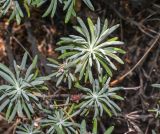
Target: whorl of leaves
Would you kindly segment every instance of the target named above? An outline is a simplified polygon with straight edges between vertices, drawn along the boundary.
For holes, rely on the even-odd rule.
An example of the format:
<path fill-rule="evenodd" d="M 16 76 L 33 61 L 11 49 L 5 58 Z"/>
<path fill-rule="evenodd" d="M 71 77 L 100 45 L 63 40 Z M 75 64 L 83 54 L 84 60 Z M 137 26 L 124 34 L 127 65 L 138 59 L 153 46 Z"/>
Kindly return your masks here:
<path fill-rule="evenodd" d="M 34 115 L 34 112 L 33 103 L 37 108 L 42 109 L 41 104 L 38 98 L 35 94 L 36 93 L 40 93 L 40 89 L 42 89 L 44 84 L 44 80 L 46 79 L 47 81 L 47 78 L 42 77 L 38 77 L 35 69 L 37 61 L 37 56 L 34 58 L 32 63 L 27 69 L 26 67 L 27 57 L 27 53 L 24 54 L 24 55 L 20 66 L 16 64 L 15 60 L 14 63 L 14 67 L 15 73 L 14 73 L 6 66 L 0 63 L 0 77 L 4 79 L 7 83 L 6 85 L 0 85 L 0 113 L 3 109 L 4 110 L 6 114 L 6 118 L 9 122 L 13 120 L 17 113 L 18 117 L 19 117 L 23 118 L 25 114 L 30 120 L 33 113 Z"/>
<path fill-rule="evenodd" d="M 81 115 L 82 114 L 85 114 L 90 112 L 91 111 L 93 112 L 94 110 L 94 118 L 98 117 L 103 115 L 103 111 L 104 111 L 110 116 L 112 116 L 112 112 L 115 115 L 117 115 L 117 111 L 121 111 L 120 107 L 113 101 L 113 99 L 122 100 L 124 99 L 115 92 L 124 88 L 120 87 L 111 88 L 109 87 L 109 83 L 110 79 L 108 79 L 106 83 L 107 84 L 101 85 L 98 80 L 95 80 L 92 85 L 92 88 L 84 87 L 78 84 L 75 86 L 78 88 L 82 91 L 84 92 L 84 97 L 81 99 L 80 108 L 82 111 Z"/>
<path fill-rule="evenodd" d="M 85 79 L 85 83 L 89 78 L 90 83 L 92 83 L 94 79 L 98 78 L 99 75 L 103 75 L 103 71 L 106 75 L 106 73 L 111 76 L 112 76 L 112 70 L 117 70 L 117 68 L 113 62 L 112 63 L 112 59 L 115 60 L 121 64 L 125 64 L 124 63 L 117 55 L 119 53 L 123 54 L 126 52 L 120 48 L 115 47 L 115 46 L 124 44 L 120 41 L 116 41 L 119 39 L 117 37 L 111 38 L 110 37 L 111 33 L 113 33 L 119 26 L 120 25 L 111 26 L 113 27 L 108 27 L 108 22 L 106 19 L 102 28 L 101 23 L 99 18 L 97 19 L 97 23 L 94 25 L 90 18 L 88 18 L 88 28 L 85 24 L 82 20 L 83 19 L 77 18 L 78 22 L 80 26 L 75 26 L 74 29 L 81 35 L 69 35 L 69 37 L 62 37 L 58 45 L 60 45 L 60 47 L 56 48 L 56 50 L 61 52 L 62 53 L 59 57 L 59 59 L 63 59 L 68 61 L 69 64 L 74 63 L 71 65 L 75 66 L 75 70 L 74 73 L 78 73 L 79 79 L 80 81 L 83 77 Z"/>

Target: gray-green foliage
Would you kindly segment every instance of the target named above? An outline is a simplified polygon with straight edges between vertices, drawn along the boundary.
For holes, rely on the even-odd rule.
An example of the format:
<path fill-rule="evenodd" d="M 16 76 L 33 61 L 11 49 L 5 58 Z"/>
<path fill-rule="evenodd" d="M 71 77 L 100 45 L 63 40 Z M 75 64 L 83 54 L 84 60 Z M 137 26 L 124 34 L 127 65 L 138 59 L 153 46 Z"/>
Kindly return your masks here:
<path fill-rule="evenodd" d="M 116 47 L 115 46 L 124 44 L 120 41 L 117 41 L 118 37 L 110 38 L 109 39 L 110 34 L 119 27 L 119 25 L 111 26 L 113 27 L 108 27 L 108 23 L 106 19 L 102 28 L 101 23 L 99 18 L 97 19 L 97 23 L 94 25 L 90 18 L 88 18 L 88 28 L 85 24 L 82 20 L 83 19 L 77 18 L 78 22 L 80 26 L 74 26 L 75 30 L 81 35 L 70 35 L 69 37 L 65 37 L 61 38 L 61 41 L 57 44 L 61 45 L 55 50 L 63 52 L 62 53 L 59 58 L 60 59 L 64 59 L 68 61 L 69 62 L 73 62 L 76 66 L 75 73 L 79 73 L 79 79 L 80 81 L 83 77 L 85 78 L 85 82 L 89 79 L 89 80 L 91 84 L 95 76 L 96 78 L 100 75 L 105 71 L 105 73 L 108 73 L 112 77 L 112 73 L 111 69 L 116 70 L 117 70 L 117 68 L 111 60 L 112 59 L 113 59 L 122 64 L 123 64 L 123 61 L 116 55 L 119 53 L 123 54 L 126 52 L 121 49 Z"/>
<path fill-rule="evenodd" d="M 80 128 L 80 134 L 90 134 L 87 130 L 87 125 L 85 120 L 84 119 L 81 123 Z M 98 131 L 97 130 L 98 126 L 97 121 L 95 118 L 94 121 L 92 130 L 92 134 L 97 134 Z M 114 126 L 110 126 L 109 129 L 108 127 L 104 133 L 105 134 L 112 134 L 113 130 L 114 130 Z M 96 123 L 95 124 L 95 122 L 96 122 Z"/>
<path fill-rule="evenodd" d="M 56 86 L 59 86 L 62 82 L 67 83 L 68 83 L 68 88 L 71 89 L 72 85 L 72 84 L 76 79 L 74 75 L 75 74 L 72 74 L 71 70 L 70 63 L 69 63 L 66 61 L 63 63 L 62 64 L 57 61 L 53 59 L 49 59 L 51 58 L 47 59 L 51 62 L 50 63 L 46 64 L 54 69 L 52 71 L 54 72 L 49 76 L 51 77 L 55 77 L 57 79 Z"/>
<path fill-rule="evenodd" d="M 34 125 L 34 123 L 30 124 L 32 125 L 28 124 L 21 124 L 18 126 L 17 126 L 16 130 L 16 134 L 44 134 L 41 129 L 40 131 L 40 128 L 36 128 Z"/>
<path fill-rule="evenodd" d="M 39 108 L 41 108 L 41 104 L 38 98 L 39 97 L 36 97 L 35 93 L 39 93 L 44 83 L 44 79 L 43 77 L 39 77 L 35 75 L 35 69 L 37 61 L 37 56 L 34 58 L 32 63 L 27 69 L 26 67 L 27 57 L 27 53 L 24 54 L 24 55 L 20 66 L 16 64 L 15 60 L 14 63 L 14 68 L 15 72 L 14 73 L 6 66 L 0 63 L 0 76 L 8 83 L 0 86 L 0 113 L 3 109 L 4 110 L 6 114 L 6 118 L 9 122 L 13 120 L 15 117 L 17 113 L 18 117 L 24 117 L 25 114 L 29 119 L 31 119 L 31 115 L 35 113 L 34 112 L 33 104 Z"/>
<path fill-rule="evenodd" d="M 123 88 L 122 87 L 110 88 L 109 85 L 109 80 L 110 82 L 109 78 L 105 84 L 101 86 L 101 85 L 98 80 L 95 80 L 92 85 L 92 86 L 91 90 L 90 88 L 81 86 L 78 84 L 75 86 L 84 92 L 84 97 L 81 99 L 80 108 L 82 111 L 81 115 L 82 114 L 88 113 L 88 111 L 94 111 L 94 117 L 102 116 L 104 111 L 110 116 L 111 116 L 113 112 L 113 114 L 117 115 L 117 111 L 121 111 L 120 107 L 113 101 L 113 99 L 122 100 L 124 99 L 115 92 Z"/>
<path fill-rule="evenodd" d="M 48 59 L 50 63 L 46 64 L 51 67 L 52 67 L 53 71 L 48 77 L 39 77 L 38 75 L 36 66 L 37 62 L 37 56 L 33 59 L 32 63 L 28 68 L 27 63 L 27 52 L 24 55 L 20 66 L 14 60 L 14 72 L 4 65 L 0 63 L 0 76 L 8 83 L 0 86 L 0 112 L 2 111 L 6 114 L 6 119 L 10 122 L 17 117 L 23 119 L 26 117 L 30 120 L 36 109 L 39 109 L 46 112 L 46 117 L 42 117 L 41 125 L 46 131 L 47 134 L 65 134 L 79 133 L 82 134 L 87 133 L 85 121 L 82 122 L 81 126 L 72 119 L 74 117 L 81 113 L 81 115 L 93 115 L 93 128 L 92 133 L 97 134 L 98 132 L 98 123 L 97 119 L 101 117 L 105 111 L 110 116 L 115 115 L 122 110 L 121 109 L 114 100 L 123 100 L 123 98 L 116 93 L 123 88 L 121 87 L 109 87 L 110 77 L 107 81 L 108 75 L 112 76 L 112 70 L 117 70 L 117 68 L 111 60 L 112 58 L 123 65 L 123 61 L 117 56 L 119 53 L 124 54 L 125 52 L 120 48 L 115 47 L 115 45 L 121 45 L 124 43 L 120 41 L 119 42 L 117 37 L 111 38 L 109 36 L 119 25 L 108 27 L 108 23 L 106 19 L 102 27 L 99 17 L 95 26 L 89 17 L 87 20 L 89 26 L 86 26 L 82 19 L 78 18 L 78 22 L 80 26 L 73 27 L 78 31 L 80 35 L 71 35 L 68 37 L 63 37 L 59 43 L 60 46 L 56 50 L 61 52 L 61 55 L 57 59 L 63 63 L 53 59 Z M 82 96 L 76 103 L 80 102 L 79 104 L 73 103 L 69 103 L 69 98 L 62 107 L 57 105 L 55 109 L 49 110 L 44 104 L 44 109 L 42 109 L 41 103 L 37 95 L 39 95 L 44 87 L 44 80 L 50 80 L 51 77 L 56 78 L 56 87 L 63 83 L 64 84 L 68 84 L 68 89 L 73 89 L 78 88 Z M 76 2 L 69 0 L 64 1 L 52 0 L 48 10 L 45 12 L 44 17 L 49 14 L 54 15 L 58 1 L 65 4 L 64 10 L 68 9 L 69 10 L 71 2 Z M 33 124 L 31 125 L 27 124 L 25 125 L 20 125 L 17 129 L 17 133 L 40 133 L 43 132 L 35 128 Z M 36 0 L 25 0 L 26 4 L 34 6 L 39 6 L 48 1 Z M 18 23 L 20 23 L 20 18 L 24 16 L 23 12 L 19 11 L 20 7 L 17 9 L 12 8 L 13 12 L 11 13 L 16 15 L 16 20 L 18 17 Z M 52 94 L 49 97 L 44 95 L 47 106 L 53 103 Z M 105 134 L 111 134 L 114 128 L 113 126 L 106 130 Z M 93 9 L 89 0 L 82 0 L 92 9 Z M 6 5 L 2 8 L 6 13 L 11 8 L 5 9 Z M 76 13 L 72 8 L 72 16 Z M 81 86 L 80 82 L 86 85 L 85 86 Z M 72 84 L 76 84 L 74 88 L 72 88 Z M 3 5 L 5 0 L 0 2 Z M 16 0 L 14 2 L 18 4 Z M 29 13 L 29 7 L 27 11 Z M 92 87 L 90 89 L 90 83 Z"/>
<path fill-rule="evenodd" d="M 159 88 L 160 90 L 160 84 L 152 84 L 152 87 Z"/>
<path fill-rule="evenodd" d="M 11 11 L 11 14 L 9 20 L 13 20 L 11 19 L 16 18 L 17 23 L 20 24 L 21 21 L 24 16 L 30 17 L 30 8 L 32 7 L 37 8 L 47 3 L 49 3 L 49 5 L 48 7 L 42 16 L 43 17 L 45 17 L 49 15 L 52 17 L 54 16 L 58 5 L 59 4 L 63 5 L 63 10 L 67 12 L 66 14 L 65 21 L 66 22 L 68 22 L 71 17 L 72 16 L 76 16 L 75 7 L 77 0 L 20 0 L 22 1 L 14 0 L 1 0 L 0 3 L 0 16 L 4 16 L 5 15 L 10 11 Z M 83 0 L 84 3 L 92 10 L 94 10 L 94 8 L 90 0 Z"/>
<path fill-rule="evenodd" d="M 155 118 L 159 118 L 160 116 L 160 107 L 158 103 L 157 106 L 158 107 L 151 109 L 150 109 L 147 111 L 154 113 L 155 114 Z"/>
<path fill-rule="evenodd" d="M 42 125 L 43 127 L 47 127 L 48 128 L 46 133 L 49 134 L 59 133 L 58 132 L 58 131 L 65 132 L 68 134 L 76 133 L 76 128 L 78 125 L 78 124 L 73 122 L 70 120 L 74 115 L 75 114 L 69 115 L 68 115 L 63 111 L 66 109 L 60 109 L 56 110 L 56 108 L 54 111 L 49 114 L 48 114 L 47 118 L 43 119 L 42 121 Z"/>

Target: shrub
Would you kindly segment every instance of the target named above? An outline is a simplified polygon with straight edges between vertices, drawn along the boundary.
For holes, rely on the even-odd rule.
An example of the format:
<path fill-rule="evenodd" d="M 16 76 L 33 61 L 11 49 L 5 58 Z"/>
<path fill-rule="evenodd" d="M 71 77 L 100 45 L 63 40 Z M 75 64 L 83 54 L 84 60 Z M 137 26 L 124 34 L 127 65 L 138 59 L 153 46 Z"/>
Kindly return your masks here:
<path fill-rule="evenodd" d="M 38 77 L 35 72 L 32 71 L 35 69 L 37 61 L 37 55 L 34 59 L 32 63 L 28 68 L 26 71 L 27 53 L 24 54 L 24 55 L 20 66 L 16 64 L 15 60 L 14 63 L 14 67 L 15 73 L 12 72 L 9 68 L 2 64 L 0 64 L 0 75 L 8 84 L 0 86 L 0 95 L 1 93 L 0 99 L 0 103 L 1 103 L 0 107 L 0 111 L 5 110 L 6 112 L 6 120 L 7 118 L 9 122 L 13 120 L 14 119 L 16 114 L 20 117 L 22 118 L 24 117 L 24 113 L 29 119 L 31 119 L 31 115 L 35 113 L 34 112 L 33 104 L 39 108 L 40 109 L 42 108 L 38 98 L 35 94 L 36 92 L 38 93 L 41 91 L 40 90 L 44 84 L 44 78 L 42 77 Z"/>
<path fill-rule="evenodd" d="M 73 27 L 78 33 L 75 35 L 72 34 L 67 37 L 62 37 L 57 44 L 58 46 L 55 50 L 61 53 L 57 59 L 48 58 L 49 63 L 47 65 L 53 69 L 51 74 L 42 77 L 38 72 L 37 63 L 37 57 L 36 55 L 29 67 L 27 65 L 27 52 L 24 54 L 21 65 L 17 65 L 16 61 L 14 61 L 14 70 L 12 71 L 6 66 L 0 63 L 0 75 L 6 82 L 6 84 L 0 86 L 0 112 L 2 111 L 6 114 L 6 119 L 10 122 L 16 119 L 21 119 L 16 131 L 17 134 L 41 134 L 45 133 L 50 134 L 65 134 L 63 133 L 72 134 L 83 134 L 88 133 L 86 122 L 84 120 L 80 123 L 82 119 L 81 116 L 85 116 L 88 122 L 89 118 L 85 115 L 90 115 L 93 126 L 92 133 L 97 134 L 98 132 L 98 119 L 104 115 L 104 110 L 110 117 L 113 115 L 117 115 L 117 112 L 122 112 L 115 100 L 119 101 L 124 99 L 116 93 L 123 88 L 121 87 L 110 87 L 109 84 L 110 80 L 113 75 L 113 71 L 117 70 L 117 67 L 112 59 L 121 64 L 124 64 L 123 60 L 118 55 L 126 52 L 117 45 L 121 45 L 125 44 L 116 37 L 111 37 L 113 32 L 120 26 L 118 24 L 110 27 L 106 18 L 102 26 L 99 17 L 95 25 L 89 17 L 87 20 L 87 25 L 82 19 L 77 16 L 78 26 Z M 10 15 L 9 21 L 15 18 L 19 25 L 23 17 L 30 17 L 30 11 L 32 7 L 37 8 L 49 4 L 42 17 L 50 16 L 52 17 L 55 15 L 58 4 L 63 5 L 63 9 L 66 13 L 65 22 L 68 22 L 71 16 L 76 16 L 75 7 L 78 1 L 74 0 L 24 0 L 20 1 L 16 0 L 2 0 L 0 3 L 0 16 Z M 45 85 L 45 81 L 50 81 L 52 77 L 56 83 L 56 87 L 62 86 L 63 90 L 62 93 L 66 93 L 67 101 L 64 99 L 57 101 L 53 98 L 58 94 L 49 91 L 47 95 L 42 91 L 47 88 Z M 37 114 L 37 116 L 41 118 L 40 124 L 38 124 L 38 127 L 34 125 L 35 112 L 35 111 L 41 110 L 41 115 Z M 82 0 L 91 10 L 95 10 L 90 0 Z M 114 128 L 113 126 L 106 129 L 105 134 L 111 134 Z M 49 106 L 58 102 L 59 103 L 52 110 Z M 74 102 L 71 97 L 74 96 L 78 97 L 78 101 Z M 74 93 L 81 93 L 80 97 L 76 94 Z M 61 101 L 65 104 L 59 105 L 58 105 Z M 66 83 L 70 91 L 67 90 Z M 46 100 L 42 103 L 40 100 Z M 24 117 L 26 118 L 24 123 Z M 74 120 L 78 119 L 78 121 Z"/>
<path fill-rule="evenodd" d="M 111 99 L 114 99 L 123 100 L 123 98 L 116 94 L 116 91 L 122 89 L 121 87 L 111 88 L 109 88 L 109 83 L 110 79 L 108 79 L 108 81 L 101 87 L 100 82 L 99 84 L 98 80 L 95 80 L 92 85 L 92 89 L 86 88 L 88 87 L 83 87 L 79 85 L 77 85 L 77 88 L 82 89 L 80 90 L 84 91 L 84 96 L 81 103 L 80 104 L 80 109 L 82 109 L 82 114 L 89 113 L 88 111 L 90 110 L 94 111 L 94 118 L 98 117 L 96 116 L 102 116 L 103 114 L 104 109 L 109 116 L 113 115 L 112 114 L 112 111 L 116 116 L 117 114 L 116 110 L 121 111 L 120 107 Z"/>

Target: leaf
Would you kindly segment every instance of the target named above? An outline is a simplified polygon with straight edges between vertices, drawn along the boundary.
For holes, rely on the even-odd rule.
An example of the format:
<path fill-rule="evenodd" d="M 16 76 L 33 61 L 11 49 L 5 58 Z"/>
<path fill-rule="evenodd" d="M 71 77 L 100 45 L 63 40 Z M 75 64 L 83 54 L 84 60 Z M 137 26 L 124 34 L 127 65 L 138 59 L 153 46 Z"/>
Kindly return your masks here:
<path fill-rule="evenodd" d="M 19 25 L 21 23 L 21 19 L 19 14 L 16 8 L 16 15 L 15 13 L 17 24 Z"/>
<path fill-rule="evenodd" d="M 30 4 L 29 0 L 28 1 L 28 4 L 26 0 L 24 3 L 24 6 L 27 13 L 28 17 L 30 17 L 30 11 L 29 6 L 31 3 Z"/>
<path fill-rule="evenodd" d="M 68 57 L 69 56 L 71 56 L 77 53 L 78 52 L 66 52 L 62 54 L 57 58 L 60 59 L 64 59 Z"/>
<path fill-rule="evenodd" d="M 87 71 L 89 75 L 89 80 L 91 84 L 93 81 L 93 77 L 92 73 L 91 68 L 88 63 L 88 66 Z"/>
<path fill-rule="evenodd" d="M 82 31 L 85 36 L 86 34 L 87 41 L 90 42 L 90 37 L 89 32 L 85 24 L 81 18 L 77 17 L 77 20 L 81 27 L 82 27 Z"/>
<path fill-rule="evenodd" d="M 54 50 L 58 51 L 67 50 L 68 49 L 69 50 L 73 50 L 74 47 L 72 46 L 61 46 L 63 47 L 59 47 Z"/>
<path fill-rule="evenodd" d="M 54 125 L 54 127 L 56 130 L 57 134 L 64 134 L 64 131 L 61 129 L 56 125 Z"/>
<path fill-rule="evenodd" d="M 113 98 L 115 98 L 119 100 L 124 100 L 124 98 L 118 95 L 113 95 Z"/>
<path fill-rule="evenodd" d="M 36 85 L 41 85 L 45 82 L 42 80 L 43 81 L 39 80 L 35 80 L 31 82 L 30 81 L 30 86 L 33 87 L 38 86 Z"/>
<path fill-rule="evenodd" d="M 123 45 L 124 43 L 125 42 L 117 41 L 110 41 L 108 42 L 109 41 L 102 43 L 101 44 L 97 46 L 97 48 L 104 47 L 104 49 L 107 45 L 107 47 L 113 45 Z"/>
<path fill-rule="evenodd" d="M 24 17 L 23 13 L 18 2 L 19 1 L 15 1 L 15 3 L 16 9 L 18 13 L 20 16 L 20 17 Z M 18 24 L 20 24 L 19 22 Z"/>
<path fill-rule="evenodd" d="M 107 40 L 107 42 L 111 42 L 109 41 L 113 42 L 111 41 L 117 41 L 118 39 L 118 37 L 114 37 L 112 38 Z"/>
<path fill-rule="evenodd" d="M 26 72 L 25 78 L 26 80 L 29 76 L 31 72 L 35 67 L 36 66 L 38 57 L 36 55 L 35 58 L 34 58 L 32 63 L 29 67 Z"/>
<path fill-rule="evenodd" d="M 73 111 L 75 107 L 75 104 L 72 104 L 67 113 L 68 113 L 69 116 Z"/>
<path fill-rule="evenodd" d="M 86 121 L 84 119 L 81 123 L 80 130 L 80 134 L 85 134 L 87 132 L 86 129 Z"/>
<path fill-rule="evenodd" d="M 95 38 L 94 25 L 91 19 L 89 18 L 87 18 L 88 23 L 91 35 L 91 42 L 93 43 L 95 39 Z"/>
<path fill-rule="evenodd" d="M 55 14 L 57 6 L 57 0 L 54 0 L 54 5 L 52 10 L 51 17 L 53 18 Z"/>
<path fill-rule="evenodd" d="M 109 99 L 108 98 L 108 102 L 119 111 L 121 111 L 121 108 L 113 101 Z"/>
<path fill-rule="evenodd" d="M 112 134 L 113 130 L 114 130 L 114 126 L 109 127 L 107 130 L 106 130 L 104 134 Z"/>
<path fill-rule="evenodd" d="M 22 103 L 22 107 L 23 107 L 26 114 L 29 119 L 31 119 L 31 116 L 29 111 L 23 99 Z"/>
<path fill-rule="evenodd" d="M 20 67 L 23 71 L 24 70 L 26 65 L 27 59 L 27 55 L 28 55 L 26 51 L 25 53 L 22 60 Z"/>
<path fill-rule="evenodd" d="M 65 19 L 65 23 L 67 23 L 71 17 L 72 14 L 74 10 L 73 8 L 74 4 L 74 0 L 72 0 L 72 1 L 68 9 Z"/>
<path fill-rule="evenodd" d="M 33 108 L 31 104 L 27 102 L 25 102 L 29 110 L 33 115 L 34 113 L 34 112 Z"/>
<path fill-rule="evenodd" d="M 33 94 L 29 93 L 28 92 L 28 96 L 32 98 L 33 100 L 38 101 L 40 100 Z"/>
<path fill-rule="evenodd" d="M 112 117 L 112 114 L 110 110 L 103 104 L 102 105 L 105 111 L 109 116 L 110 117 Z"/>
<path fill-rule="evenodd" d="M 64 4 L 63 10 L 66 10 L 70 5 L 72 1 L 73 0 L 68 0 L 63 2 Z"/>
<path fill-rule="evenodd" d="M 159 88 L 160 88 L 160 84 L 152 84 L 152 87 Z"/>
<path fill-rule="evenodd" d="M 17 103 L 14 108 L 13 111 L 12 111 L 10 116 L 8 120 L 9 123 L 13 120 L 15 116 L 18 109 L 18 103 Z"/>
<path fill-rule="evenodd" d="M 84 74 L 84 72 L 86 68 L 87 62 L 89 61 L 86 60 L 83 64 L 83 65 L 80 72 L 79 79 L 80 80 L 81 80 Z"/>
<path fill-rule="evenodd" d="M 45 17 L 53 11 L 53 16 L 56 9 L 57 0 L 51 0 L 51 2 L 48 8 L 45 13 L 44 13 L 42 17 Z"/>
<path fill-rule="evenodd" d="M 97 129 L 98 123 L 97 125 L 97 120 L 98 119 L 94 118 L 93 123 L 93 128 L 92 132 L 93 134 L 97 134 Z"/>
<path fill-rule="evenodd" d="M 104 24 L 102 30 L 101 34 L 102 33 L 104 33 L 108 28 L 108 19 L 105 19 Z"/>
<path fill-rule="evenodd" d="M 84 36 L 86 35 L 84 34 L 81 27 L 77 26 L 73 26 L 73 27 L 76 31 Z"/>
<path fill-rule="evenodd" d="M 111 28 L 107 29 L 102 33 L 97 42 L 98 45 L 101 41 L 102 41 L 109 35 L 119 27 L 119 24 L 112 26 Z"/>
<path fill-rule="evenodd" d="M 83 0 L 84 3 L 93 11 L 94 11 L 94 8 L 90 0 Z"/>
<path fill-rule="evenodd" d="M 15 78 L 14 74 L 12 73 L 8 67 L 0 63 L 0 69 L 4 72 L 8 74 L 14 81 L 16 81 Z"/>
<path fill-rule="evenodd" d="M 11 109 L 13 105 L 13 103 L 10 103 L 7 109 L 6 115 L 6 119 L 8 119 L 10 115 L 12 109 Z"/>
<path fill-rule="evenodd" d="M 64 75 L 63 73 L 58 79 L 56 83 L 56 86 L 60 86 L 58 85 L 62 82 Z"/>
<path fill-rule="evenodd" d="M 14 69 L 16 74 L 16 78 L 19 79 L 20 71 L 21 71 L 19 67 L 18 69 L 18 65 L 17 65 L 15 60 L 13 61 L 14 67 Z"/>
<path fill-rule="evenodd" d="M 47 58 L 48 62 L 49 60 L 50 62 L 58 65 L 59 63 L 59 62 L 51 58 Z"/>
<path fill-rule="evenodd" d="M 110 51 L 106 51 L 106 55 L 107 55 L 114 59 L 118 62 L 122 64 L 124 64 L 124 63 L 119 57 L 114 54 L 109 52 Z"/>
<path fill-rule="evenodd" d="M 97 37 L 98 38 L 99 38 L 101 30 L 100 22 L 100 18 L 98 17 L 96 26 L 94 27 L 97 29 L 95 29 Z"/>
<path fill-rule="evenodd" d="M 101 60 L 98 56 L 97 58 L 106 71 L 111 77 L 112 75 L 112 73 L 108 66 L 102 61 L 104 60 Z"/>
<path fill-rule="evenodd" d="M 9 99 L 5 100 L 0 106 L 0 112 L 7 106 L 10 101 Z"/>
<path fill-rule="evenodd" d="M 71 89 L 72 85 L 72 80 L 69 74 L 68 79 L 68 88 Z"/>
<path fill-rule="evenodd" d="M 7 89 L 12 87 L 8 85 L 7 85 L 0 85 L 0 90 L 6 90 Z M 0 92 L 1 92 L 2 91 L 0 91 Z"/>
<path fill-rule="evenodd" d="M 1 71 L 0 72 L 0 76 L 4 79 L 9 83 L 13 85 L 15 85 L 15 83 L 13 79 L 8 75 L 5 73 Z"/>
<path fill-rule="evenodd" d="M 17 105 L 18 105 L 17 112 L 19 117 L 23 117 L 22 107 L 21 102 L 19 99 Z"/>

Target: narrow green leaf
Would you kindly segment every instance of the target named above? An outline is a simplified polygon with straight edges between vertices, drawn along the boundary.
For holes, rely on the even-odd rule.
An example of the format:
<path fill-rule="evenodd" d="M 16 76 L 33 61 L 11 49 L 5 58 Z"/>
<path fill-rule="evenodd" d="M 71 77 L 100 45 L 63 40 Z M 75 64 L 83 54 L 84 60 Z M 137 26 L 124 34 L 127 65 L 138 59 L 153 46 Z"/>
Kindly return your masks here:
<path fill-rule="evenodd" d="M 26 51 L 25 53 L 22 60 L 20 67 L 23 71 L 24 70 L 26 65 L 27 59 L 27 55 L 28 55 Z"/>
<path fill-rule="evenodd" d="M 38 57 L 36 55 L 32 63 L 29 67 L 26 72 L 25 79 L 27 79 L 32 71 L 36 66 Z"/>
<path fill-rule="evenodd" d="M 52 9 L 54 6 L 54 1 L 56 0 L 51 0 L 51 2 L 48 8 L 45 13 L 44 13 L 42 17 L 45 17 L 51 13 Z"/>
<path fill-rule="evenodd" d="M 93 11 L 94 11 L 94 8 L 91 2 L 91 0 L 83 0 L 84 3 Z"/>
<path fill-rule="evenodd" d="M 17 103 L 14 108 L 13 111 L 12 111 L 10 116 L 8 120 L 9 123 L 13 120 L 17 112 L 18 108 L 18 103 Z"/>
<path fill-rule="evenodd" d="M 152 84 L 152 87 L 159 88 L 160 88 L 160 84 Z"/>
<path fill-rule="evenodd" d="M 104 134 L 112 134 L 113 130 L 114 130 L 114 126 L 109 127 L 107 130 L 106 130 Z"/>
<path fill-rule="evenodd" d="M 13 103 L 11 101 L 7 109 L 6 116 L 7 121 L 9 117 L 12 109 Z"/>
<path fill-rule="evenodd" d="M 0 106 L 0 111 L 1 113 L 3 109 L 7 106 L 10 101 L 9 99 L 5 100 Z"/>
<path fill-rule="evenodd" d="M 98 119 L 94 118 L 93 123 L 93 128 L 92 132 L 93 134 L 97 134 L 97 126 L 98 128 L 97 120 Z"/>
<path fill-rule="evenodd" d="M 83 120 L 80 127 L 80 132 L 81 134 L 85 134 L 87 132 L 86 129 L 86 122 L 87 121 Z"/>

